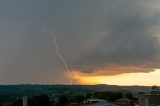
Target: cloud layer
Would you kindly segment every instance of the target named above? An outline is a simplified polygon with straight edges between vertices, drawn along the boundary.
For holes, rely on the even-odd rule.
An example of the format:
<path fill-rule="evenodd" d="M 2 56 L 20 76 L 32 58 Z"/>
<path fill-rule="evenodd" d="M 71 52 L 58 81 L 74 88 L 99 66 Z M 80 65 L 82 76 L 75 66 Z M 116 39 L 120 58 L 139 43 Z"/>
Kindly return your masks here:
<path fill-rule="evenodd" d="M 159 19 L 160 15 L 159 13 L 159 9 L 150 4 L 147 4 L 150 2 L 128 1 L 119 1 L 118 3 L 113 1 L 111 6 L 106 4 L 105 3 L 106 7 L 102 8 L 104 9 L 103 13 L 98 13 L 97 18 L 92 22 L 95 23 L 102 23 L 100 24 L 94 24 L 99 33 L 92 33 L 101 38 L 99 41 L 99 39 L 95 39 L 95 43 L 98 42 L 97 45 L 93 45 L 93 48 L 89 52 L 85 54 L 80 56 L 77 61 L 77 64 L 82 66 L 81 67 L 77 69 L 79 70 L 83 73 L 91 73 L 87 75 L 91 75 L 94 73 L 104 75 L 104 73 L 107 75 L 114 75 L 124 73 L 145 72 L 149 72 L 154 70 L 155 68 L 159 68 L 159 40 L 160 36 L 154 33 L 158 30 L 152 30 L 159 26 L 160 22 Z M 100 18 L 101 16 L 101 19 L 97 19 Z M 101 71 L 103 70 L 104 72 Z"/>
<path fill-rule="evenodd" d="M 78 1 L 72 0 L 62 0 L 46 1 L 41 0 L 37 1 L 14 1 L 10 2 L 6 1 L 0 1 L 0 11 L 1 15 L 0 20 L 0 58 L 0 83 L 4 84 L 21 83 L 68 83 L 67 76 L 64 76 L 65 68 L 57 56 L 55 47 L 51 46 L 49 43 L 49 35 L 41 30 L 45 27 L 56 30 L 56 39 L 60 48 L 60 52 L 63 56 L 72 71 L 75 71 L 88 76 L 112 75 L 116 75 L 124 73 L 145 72 L 150 72 L 157 68 L 160 68 L 160 48 L 160 38 L 159 34 L 160 24 L 160 10 L 159 5 L 160 1 L 156 0 L 144 0 L 146 1 L 138 0 L 116 0 L 112 1 L 104 0 L 82 0 Z"/>

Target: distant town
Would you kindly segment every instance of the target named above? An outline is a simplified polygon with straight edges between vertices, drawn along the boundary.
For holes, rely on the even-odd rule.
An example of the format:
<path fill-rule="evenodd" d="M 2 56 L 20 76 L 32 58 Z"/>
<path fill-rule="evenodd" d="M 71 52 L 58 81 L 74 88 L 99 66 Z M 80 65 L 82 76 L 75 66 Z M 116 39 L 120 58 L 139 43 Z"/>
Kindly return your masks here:
<path fill-rule="evenodd" d="M 125 86 L 105 85 L 0 85 L 0 106 L 159 106 L 160 104 L 160 91 L 159 86 L 153 85 L 155 86 Z"/>

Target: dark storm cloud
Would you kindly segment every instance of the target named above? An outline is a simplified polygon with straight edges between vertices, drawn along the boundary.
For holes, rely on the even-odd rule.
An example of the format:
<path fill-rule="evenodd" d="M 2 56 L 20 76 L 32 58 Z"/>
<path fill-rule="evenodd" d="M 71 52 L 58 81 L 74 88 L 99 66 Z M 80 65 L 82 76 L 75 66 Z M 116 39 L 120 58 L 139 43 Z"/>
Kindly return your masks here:
<path fill-rule="evenodd" d="M 129 61 L 124 63 L 125 64 L 129 62 L 138 62 L 134 60 L 145 60 L 152 59 L 158 55 L 159 53 L 158 48 L 159 50 L 158 39 L 151 33 L 149 33 L 146 31 L 155 25 L 157 25 L 157 23 L 152 23 L 156 21 L 155 19 L 154 21 L 154 17 L 153 15 L 153 19 L 143 19 L 143 21 L 140 17 L 142 16 L 138 16 L 134 17 L 128 17 L 129 18 L 125 19 L 127 17 L 122 18 L 117 17 L 117 19 L 113 20 L 107 20 L 110 22 L 105 22 L 110 26 L 111 24 L 111 27 L 109 27 L 109 33 L 106 33 L 106 35 L 103 39 L 93 51 L 84 57 L 86 60 L 97 61 L 103 61 L 107 62 L 112 61 L 116 63 L 122 62 L 123 63 L 123 60 L 129 60 Z"/>
<path fill-rule="evenodd" d="M 94 66 L 101 67 L 105 67 L 107 74 L 107 70 L 109 71 L 108 65 L 113 64 L 117 64 L 120 68 L 121 69 L 118 69 L 117 67 L 117 75 L 119 70 L 123 72 L 120 72 L 120 73 L 127 72 L 146 72 L 153 71 L 154 68 L 156 68 L 160 67 L 159 63 L 154 67 L 156 62 L 158 63 L 159 59 L 158 57 L 160 52 L 159 51 L 159 36 L 155 36 L 153 32 L 149 32 L 148 30 L 160 25 L 159 21 L 160 13 L 159 9 L 152 8 L 148 8 L 144 6 L 146 4 L 143 2 L 138 2 L 141 4 L 137 5 L 137 1 L 133 2 L 125 2 L 127 3 L 122 2 L 119 4 L 113 3 L 116 7 L 107 8 L 104 14 L 105 14 L 101 21 L 100 21 L 102 26 L 98 27 L 102 32 L 104 29 L 104 35 L 103 35 L 101 40 L 95 48 L 89 52 L 81 56 L 80 57 L 77 63 L 78 64 L 84 65 L 84 67 L 82 68 L 77 68 L 82 72 L 86 73 L 97 70 L 100 70 L 92 67 Z M 134 66 L 131 68 L 138 67 L 141 69 L 131 69 L 126 71 L 125 69 L 122 71 L 121 67 L 126 66 L 129 66 L 127 67 Z M 149 69 L 145 68 L 148 67 Z"/>

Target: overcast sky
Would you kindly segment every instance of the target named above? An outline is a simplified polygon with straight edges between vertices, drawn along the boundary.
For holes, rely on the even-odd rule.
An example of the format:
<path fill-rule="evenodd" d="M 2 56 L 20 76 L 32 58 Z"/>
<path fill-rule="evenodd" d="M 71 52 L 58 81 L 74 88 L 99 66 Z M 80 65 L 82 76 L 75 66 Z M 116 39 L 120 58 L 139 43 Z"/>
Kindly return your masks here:
<path fill-rule="evenodd" d="M 99 76 L 102 74 L 108 76 L 116 75 L 124 73 L 128 73 L 143 72 L 148 73 L 156 69 L 160 68 L 160 6 L 160 0 L 14 0 L 10 1 L 6 0 L 1 0 L 0 3 L 0 84 L 15 84 L 28 83 L 51 84 L 59 83 L 64 84 L 68 83 L 69 79 L 66 74 L 65 67 L 56 54 L 56 49 L 49 38 L 50 35 L 43 30 L 44 27 L 56 32 L 56 39 L 60 48 L 60 52 L 69 66 L 71 71 L 78 72 L 90 76 Z"/>

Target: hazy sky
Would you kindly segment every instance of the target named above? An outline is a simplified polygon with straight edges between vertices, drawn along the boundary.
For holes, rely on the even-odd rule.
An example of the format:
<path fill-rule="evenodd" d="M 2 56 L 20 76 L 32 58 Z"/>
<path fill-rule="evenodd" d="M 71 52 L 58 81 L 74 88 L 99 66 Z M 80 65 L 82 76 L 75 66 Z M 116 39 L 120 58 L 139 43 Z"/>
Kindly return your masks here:
<path fill-rule="evenodd" d="M 0 84 L 15 84 L 28 83 L 51 84 L 59 83 L 64 84 L 68 83 L 69 79 L 64 66 L 56 54 L 56 48 L 50 43 L 49 34 L 42 30 L 44 27 L 56 32 L 56 39 L 60 48 L 60 52 L 63 56 L 67 63 L 73 73 L 73 77 L 74 83 L 79 83 L 84 84 L 79 80 L 83 77 L 92 79 L 94 77 L 106 77 L 108 78 L 113 77 L 118 79 L 117 75 L 122 75 L 121 79 L 125 80 L 126 79 L 132 81 L 130 74 L 137 76 L 137 74 L 145 78 L 146 75 L 150 75 L 151 83 L 147 85 L 160 84 L 157 82 L 154 83 L 152 73 L 156 72 L 159 73 L 159 70 L 154 70 L 160 68 L 160 4 L 160 0 L 14 0 L 10 1 L 6 0 L 1 0 L 0 3 Z M 115 84 L 113 83 L 107 82 L 108 79 L 103 78 L 106 84 Z M 143 85 L 144 81 L 140 84 L 133 81 L 133 84 Z M 160 82 L 160 78 L 158 76 L 156 80 Z M 122 76 L 125 74 L 129 76 Z"/>

